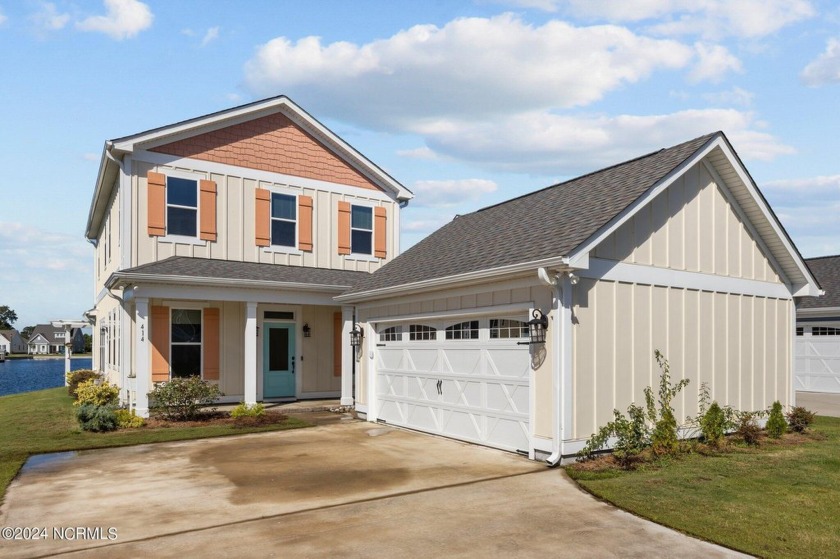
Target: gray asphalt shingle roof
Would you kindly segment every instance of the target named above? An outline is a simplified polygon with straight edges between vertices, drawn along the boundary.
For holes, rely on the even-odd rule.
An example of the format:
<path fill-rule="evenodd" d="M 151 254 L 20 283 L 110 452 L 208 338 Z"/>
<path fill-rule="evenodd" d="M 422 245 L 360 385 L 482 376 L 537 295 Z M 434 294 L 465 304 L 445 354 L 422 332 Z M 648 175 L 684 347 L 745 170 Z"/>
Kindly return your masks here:
<path fill-rule="evenodd" d="M 822 288 L 825 292 L 825 295 L 821 297 L 803 297 L 797 308 L 803 309 L 810 308 L 821 308 L 840 307 L 840 255 L 836 255 L 807 259 L 805 261 Z"/>
<path fill-rule="evenodd" d="M 352 294 L 549 258 L 566 256 L 600 229 L 643 194 L 720 133 L 711 134 L 616 165 L 459 217 L 442 227 L 377 271 L 355 284 L 346 294 Z"/>
<path fill-rule="evenodd" d="M 117 277 L 140 274 L 174 278 L 184 277 L 192 278 L 228 280 L 259 281 L 345 287 L 351 286 L 369 274 L 365 272 L 339 270 L 298 266 L 292 266 L 176 256 L 164 260 L 134 267 L 115 274 Z"/>

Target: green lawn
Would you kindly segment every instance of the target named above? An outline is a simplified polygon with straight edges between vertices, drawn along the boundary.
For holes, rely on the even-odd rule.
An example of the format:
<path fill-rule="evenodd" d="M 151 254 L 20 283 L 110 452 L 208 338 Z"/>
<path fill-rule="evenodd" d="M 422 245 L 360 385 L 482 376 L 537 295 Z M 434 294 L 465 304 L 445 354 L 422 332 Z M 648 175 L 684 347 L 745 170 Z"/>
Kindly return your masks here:
<path fill-rule="evenodd" d="M 282 423 L 248 428 L 236 428 L 230 425 L 212 425 L 193 427 L 146 428 L 105 433 L 93 433 L 81 431 L 75 419 L 72 401 L 65 387 L 0 397 L 0 503 L 8 486 L 28 457 L 33 454 L 75 450 L 124 446 L 169 441 L 202 438 L 304 427 L 311 426 L 307 422 L 291 417 Z"/>
<path fill-rule="evenodd" d="M 629 472 L 612 471 L 597 473 L 568 469 L 570 475 L 587 490 L 599 497 L 635 514 L 695 536 L 741 551 L 763 557 L 840 557 L 840 418 L 817 417 L 813 430 L 826 438 L 795 445 L 764 444 L 756 450 L 741 449 L 731 453 L 710 456 L 688 455 L 661 465 Z"/>

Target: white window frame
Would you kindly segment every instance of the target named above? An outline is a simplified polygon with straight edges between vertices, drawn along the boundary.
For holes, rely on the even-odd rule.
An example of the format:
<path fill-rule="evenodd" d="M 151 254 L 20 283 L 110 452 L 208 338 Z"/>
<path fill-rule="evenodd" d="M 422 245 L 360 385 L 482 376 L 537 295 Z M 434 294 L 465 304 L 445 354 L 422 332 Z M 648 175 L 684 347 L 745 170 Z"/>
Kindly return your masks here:
<path fill-rule="evenodd" d="M 402 325 L 395 325 L 393 326 L 388 326 L 378 333 L 379 342 L 401 342 L 403 338 L 403 334 L 404 330 Z"/>
<path fill-rule="evenodd" d="M 206 241 L 200 238 L 201 216 L 201 200 L 200 181 L 206 179 L 205 175 L 196 173 L 191 173 L 168 169 L 161 169 L 160 172 L 166 176 L 166 188 L 164 196 L 165 212 L 165 225 L 166 235 L 158 238 L 160 242 L 174 243 L 201 246 L 206 246 Z M 173 204 L 168 204 L 168 181 L 170 177 L 178 178 L 188 180 L 195 181 L 196 185 L 196 232 L 194 236 L 180 235 L 169 234 L 168 211 L 169 207 L 192 209 L 192 207 Z"/>
<path fill-rule="evenodd" d="M 457 322 L 449 324 L 440 329 L 444 332 L 444 340 L 455 342 L 475 342 L 480 341 L 481 337 L 483 320 L 478 318 L 468 318 L 465 320 L 460 320 Z M 471 327 L 466 329 L 450 330 L 452 328 L 466 324 L 472 325 L 473 322 L 477 324 L 475 330 Z M 454 337 L 454 332 L 459 332 L 463 335 L 460 337 Z M 463 337 L 464 332 L 470 333 L 470 337 Z M 475 337 L 472 337 L 472 332 L 475 332 Z M 453 333 L 453 338 L 447 335 Z"/>
<path fill-rule="evenodd" d="M 522 320 L 514 316 L 502 316 L 495 315 L 487 317 L 487 331 L 488 341 L 495 343 L 507 343 L 511 340 L 525 340 L 529 339 L 527 320 Z M 492 331 L 493 329 L 491 325 L 493 320 L 499 320 L 514 321 L 522 323 L 524 330 L 524 335 L 517 337 L 501 337 L 492 337 Z M 510 330 L 511 326 L 505 326 L 504 330 Z M 497 329 L 501 330 L 504 328 L 500 327 Z"/>
<path fill-rule="evenodd" d="M 299 248 L 300 238 L 300 209 L 299 198 L 302 194 L 300 190 L 272 185 L 262 185 L 259 187 L 270 191 L 269 204 L 269 246 L 263 248 L 263 253 L 276 253 L 298 255 L 304 254 Z M 272 202 L 271 195 L 280 194 L 294 197 L 295 211 L 295 245 L 291 246 L 275 245 L 271 244 L 271 226 L 274 219 L 271 214 L 271 206 Z"/>
<path fill-rule="evenodd" d="M 178 378 L 187 378 L 185 377 L 173 377 L 172 370 L 172 350 L 173 346 L 190 346 L 199 345 L 200 350 L 199 353 L 200 358 L 199 363 L 199 378 L 204 379 L 204 350 L 205 344 L 204 340 L 205 330 L 204 307 L 197 308 L 190 305 L 184 305 L 176 307 L 170 307 L 169 324 L 169 371 L 169 379 Z M 173 318 L 173 312 L 186 310 L 199 311 L 201 323 L 201 339 L 199 343 L 191 342 L 172 342 Z"/>
<path fill-rule="evenodd" d="M 351 259 L 369 261 L 380 261 L 374 256 L 375 250 L 375 238 L 376 220 L 375 209 L 376 205 L 370 203 L 358 201 L 350 201 L 350 239 L 351 251 L 350 255 Z M 353 252 L 353 246 L 352 239 L 354 229 L 360 231 L 369 231 L 365 229 L 354 228 L 352 222 L 352 214 L 353 206 L 364 208 L 369 208 L 371 212 L 371 229 L 369 230 L 371 235 L 371 253 L 363 253 Z"/>
<path fill-rule="evenodd" d="M 436 326 L 435 326 L 418 322 L 412 322 L 407 325 L 408 326 L 407 331 L 408 335 L 407 337 L 407 341 L 416 343 L 431 342 L 437 341 L 438 333 L 441 330 Z M 420 326 L 431 329 L 433 334 L 431 338 L 427 339 L 412 339 L 412 331 L 411 333 L 412 326 Z"/>

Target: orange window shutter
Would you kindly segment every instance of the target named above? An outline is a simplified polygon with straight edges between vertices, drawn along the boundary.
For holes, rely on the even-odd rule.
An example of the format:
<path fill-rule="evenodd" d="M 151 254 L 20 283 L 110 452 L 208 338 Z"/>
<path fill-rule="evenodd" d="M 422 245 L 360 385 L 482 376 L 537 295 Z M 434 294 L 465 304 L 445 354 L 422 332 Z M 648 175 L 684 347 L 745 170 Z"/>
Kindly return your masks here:
<path fill-rule="evenodd" d="M 298 196 L 298 227 L 299 233 L 298 248 L 303 251 L 313 251 L 313 199 L 309 196 Z"/>
<path fill-rule="evenodd" d="M 164 174 L 150 171 L 147 175 L 147 189 L 148 193 L 147 204 L 147 225 L 148 235 L 153 236 L 164 236 L 166 224 L 165 218 L 166 208 L 165 196 L 166 178 Z"/>
<path fill-rule="evenodd" d="M 375 207 L 374 212 L 374 256 L 378 258 L 385 258 L 387 254 L 387 211 L 385 207 Z"/>
<path fill-rule="evenodd" d="M 170 311 L 169 307 L 163 306 L 152 306 L 150 310 L 151 318 L 151 326 L 150 339 L 152 348 L 151 365 L 153 382 L 161 382 L 169 380 L 170 372 L 169 362 L 170 350 Z"/>
<path fill-rule="evenodd" d="M 205 180 L 200 180 L 200 239 L 204 240 L 213 241 L 217 241 L 217 187 L 215 181 Z"/>
<path fill-rule="evenodd" d="M 270 246 L 270 191 L 259 188 L 255 190 L 256 195 L 255 202 L 255 241 L 257 246 Z"/>
<path fill-rule="evenodd" d="M 333 345 L 333 355 L 334 377 L 341 377 L 342 367 L 342 346 L 341 342 L 342 338 L 342 325 L 343 321 L 341 312 L 335 312 L 333 319 L 334 336 Z"/>
<path fill-rule="evenodd" d="M 338 232 L 338 254 L 351 254 L 351 206 L 349 202 L 338 201 L 338 220 L 337 224 Z"/>
<path fill-rule="evenodd" d="M 204 313 L 203 336 L 204 347 L 203 350 L 204 354 L 203 359 L 204 366 L 203 377 L 206 380 L 219 380 L 220 368 L 220 313 L 218 308 L 205 308 Z"/>

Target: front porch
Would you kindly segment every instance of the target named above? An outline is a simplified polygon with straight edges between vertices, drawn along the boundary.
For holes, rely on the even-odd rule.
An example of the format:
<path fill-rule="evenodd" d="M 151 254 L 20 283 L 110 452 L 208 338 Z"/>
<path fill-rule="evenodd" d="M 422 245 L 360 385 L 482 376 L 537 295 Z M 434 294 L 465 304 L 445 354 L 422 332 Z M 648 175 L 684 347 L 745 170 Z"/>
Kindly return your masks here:
<path fill-rule="evenodd" d="M 354 364 L 349 334 L 354 321 L 353 307 L 336 305 L 332 298 L 344 290 L 354 272 L 220 261 L 222 270 L 242 272 L 244 267 L 263 274 L 277 271 L 298 274 L 304 273 L 311 283 L 240 279 L 233 281 L 219 277 L 220 262 L 211 262 L 216 277 L 162 274 L 160 268 L 170 260 L 146 266 L 141 278 L 136 269 L 119 273 L 117 280 L 123 287 L 122 305 L 130 319 L 130 358 L 121 367 L 123 399 L 145 418 L 149 412 L 148 394 L 156 384 L 177 377 L 200 375 L 203 379 L 217 383 L 224 396 L 220 403 L 283 402 L 316 399 L 337 399 L 340 406 L 352 406 Z M 196 270 L 195 259 L 188 259 L 191 272 L 201 274 L 208 271 Z M 148 274 L 150 266 L 158 268 L 155 274 Z"/>

